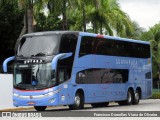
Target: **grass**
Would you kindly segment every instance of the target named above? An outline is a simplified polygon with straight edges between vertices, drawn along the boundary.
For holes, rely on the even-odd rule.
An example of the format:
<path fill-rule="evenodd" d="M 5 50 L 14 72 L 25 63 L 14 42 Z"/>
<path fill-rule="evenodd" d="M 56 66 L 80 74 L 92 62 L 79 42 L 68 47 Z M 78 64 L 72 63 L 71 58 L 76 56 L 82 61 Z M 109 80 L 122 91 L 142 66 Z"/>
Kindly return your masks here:
<path fill-rule="evenodd" d="M 152 93 L 153 91 L 151 99 L 160 99 L 160 90 L 156 89 L 153 89 Z"/>
<path fill-rule="evenodd" d="M 160 93 L 153 93 L 151 99 L 160 99 Z"/>

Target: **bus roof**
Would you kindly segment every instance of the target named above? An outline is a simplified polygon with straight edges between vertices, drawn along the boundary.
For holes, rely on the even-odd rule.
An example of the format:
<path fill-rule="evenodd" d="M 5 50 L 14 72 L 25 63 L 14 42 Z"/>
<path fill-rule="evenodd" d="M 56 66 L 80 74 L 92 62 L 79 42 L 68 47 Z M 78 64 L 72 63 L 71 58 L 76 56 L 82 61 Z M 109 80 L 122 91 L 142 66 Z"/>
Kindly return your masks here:
<path fill-rule="evenodd" d="M 127 38 L 116 37 L 107 35 L 103 35 L 91 33 L 84 32 L 80 32 L 79 35 L 83 36 L 87 36 L 100 37 L 98 36 L 102 37 L 114 40 L 124 41 L 137 43 L 146 44 L 150 44 L 150 42 L 140 40 L 136 40 Z"/>
<path fill-rule="evenodd" d="M 61 34 L 74 33 L 78 34 L 80 32 L 76 31 L 46 31 L 42 32 L 36 32 L 23 35 L 24 37 L 31 36 L 45 35 L 56 34 Z"/>
<path fill-rule="evenodd" d="M 146 44 L 151 44 L 149 42 L 140 40 L 136 40 L 127 38 L 116 37 L 112 36 L 104 35 L 97 34 L 85 32 L 73 31 L 46 31 L 44 32 L 39 32 L 31 33 L 23 35 L 24 37 L 31 36 L 43 35 L 58 34 L 65 34 L 69 33 L 72 34 L 70 33 L 78 34 L 82 36 L 88 36 L 99 37 L 99 36 L 110 39 L 114 40 L 125 41 L 137 43 Z"/>

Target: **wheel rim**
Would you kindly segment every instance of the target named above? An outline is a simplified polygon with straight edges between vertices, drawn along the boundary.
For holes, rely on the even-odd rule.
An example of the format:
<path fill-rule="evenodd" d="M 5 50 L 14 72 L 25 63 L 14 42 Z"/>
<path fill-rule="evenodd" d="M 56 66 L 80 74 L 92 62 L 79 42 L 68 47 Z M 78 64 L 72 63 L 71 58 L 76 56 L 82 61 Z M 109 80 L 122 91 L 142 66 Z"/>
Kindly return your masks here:
<path fill-rule="evenodd" d="M 135 100 L 138 101 L 139 99 L 139 93 L 137 91 L 135 94 Z"/>
<path fill-rule="evenodd" d="M 78 96 L 75 97 L 75 102 L 76 106 L 79 106 L 80 104 L 80 97 Z"/>
<path fill-rule="evenodd" d="M 132 99 L 131 97 L 131 93 L 129 91 L 128 94 L 128 103 L 131 103 Z"/>

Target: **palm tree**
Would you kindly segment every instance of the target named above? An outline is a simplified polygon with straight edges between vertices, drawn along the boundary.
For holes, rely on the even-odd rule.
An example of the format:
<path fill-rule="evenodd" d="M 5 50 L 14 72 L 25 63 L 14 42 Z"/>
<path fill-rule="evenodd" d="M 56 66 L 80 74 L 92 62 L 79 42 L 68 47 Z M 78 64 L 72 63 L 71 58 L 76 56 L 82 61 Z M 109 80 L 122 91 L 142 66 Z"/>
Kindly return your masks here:
<path fill-rule="evenodd" d="M 150 28 L 150 30 L 146 32 L 142 33 L 141 39 L 143 40 L 150 41 L 152 50 L 152 54 L 153 70 L 153 78 L 158 78 L 158 73 L 160 77 L 160 23 L 159 23 Z"/>
<path fill-rule="evenodd" d="M 113 31 L 116 31 L 119 36 L 123 36 L 123 35 L 128 33 L 126 33 L 127 31 L 131 32 L 131 21 L 128 15 L 123 12 L 120 8 L 118 2 L 117 4 L 117 0 L 105 0 L 97 1 L 99 0 L 94 0 L 95 4 L 95 10 L 92 11 L 90 15 L 91 17 L 95 22 L 93 22 L 93 24 L 98 24 L 98 26 L 96 25 L 96 26 L 94 25 L 95 32 L 97 33 L 98 31 L 98 29 L 100 29 L 100 33 L 102 33 L 102 29 L 104 28 L 106 29 L 108 34 L 113 35 Z"/>
<path fill-rule="evenodd" d="M 33 26 L 32 28 L 33 18 L 33 1 L 31 0 L 25 1 L 27 0 L 19 0 L 19 4 L 20 8 L 24 10 L 25 11 L 24 18 L 24 26 L 21 32 L 20 36 L 21 36 L 26 33 L 28 32 L 29 33 L 33 32 Z"/>
<path fill-rule="evenodd" d="M 18 0 L 19 4 L 19 7 L 25 11 L 24 18 L 24 26 L 21 32 L 20 36 L 21 36 L 26 33 L 30 33 L 34 31 L 34 22 L 35 22 L 34 18 L 34 14 L 41 9 L 43 9 L 45 3 L 49 1 L 47 0 Z"/>
<path fill-rule="evenodd" d="M 62 2 L 63 2 L 62 6 L 63 4 L 62 9 L 62 14 L 63 20 L 62 24 L 63 30 L 67 30 L 68 28 L 67 21 L 67 17 L 66 12 L 67 8 L 66 4 L 67 6 L 67 0 L 63 0 Z"/>
<path fill-rule="evenodd" d="M 47 4 L 48 10 L 49 8 L 50 14 L 52 14 L 54 16 L 61 16 L 62 18 L 62 30 L 68 30 L 68 20 L 67 16 L 68 18 L 67 13 L 69 5 L 69 0 L 49 0 Z"/>
<path fill-rule="evenodd" d="M 67 3 L 66 11 L 67 19 L 67 24 L 70 30 L 78 30 L 87 31 L 88 27 L 89 26 L 85 25 L 90 23 L 92 26 L 92 32 L 98 33 L 102 33 L 101 34 L 105 31 L 107 34 L 112 35 L 113 35 L 113 31 L 116 31 L 118 36 L 131 36 L 131 34 L 133 31 L 132 27 L 132 22 L 127 14 L 123 12 L 120 8 L 118 2 L 117 4 L 117 0 L 89 0 L 91 1 L 83 0 L 68 0 Z"/>
<path fill-rule="evenodd" d="M 133 31 L 132 35 L 130 37 L 133 39 L 140 39 L 141 36 L 144 31 L 145 31 L 144 28 L 140 27 L 138 23 L 136 21 L 132 21 Z"/>
<path fill-rule="evenodd" d="M 71 21 L 71 25 L 70 29 L 75 29 L 79 28 L 78 29 L 83 31 L 86 32 L 86 8 L 87 6 L 90 2 L 87 0 L 69 0 L 68 3 L 68 14 L 67 14 L 69 18 L 70 23 Z"/>

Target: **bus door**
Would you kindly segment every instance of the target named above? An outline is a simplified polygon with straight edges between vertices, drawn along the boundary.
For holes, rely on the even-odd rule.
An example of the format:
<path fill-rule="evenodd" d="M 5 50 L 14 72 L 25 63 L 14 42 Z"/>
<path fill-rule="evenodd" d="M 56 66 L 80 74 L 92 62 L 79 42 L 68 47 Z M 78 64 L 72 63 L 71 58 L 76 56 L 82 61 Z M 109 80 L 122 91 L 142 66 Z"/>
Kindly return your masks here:
<path fill-rule="evenodd" d="M 71 91 L 74 91 L 72 90 L 73 88 L 71 84 L 72 76 L 72 72 L 74 59 L 78 38 L 76 34 L 65 34 L 63 35 L 62 35 L 60 43 L 59 53 L 72 53 L 72 56 L 62 59 L 58 61 L 57 72 L 57 76 L 59 88 L 59 104 L 71 104 L 72 102 L 73 95 Z"/>
<path fill-rule="evenodd" d="M 71 103 L 72 95 L 71 93 L 72 89 L 72 88 L 69 81 L 70 80 L 69 71 L 67 68 L 68 67 L 60 67 L 59 66 L 58 71 L 57 77 L 59 85 L 58 91 L 59 89 L 59 105 L 69 104 Z"/>
<path fill-rule="evenodd" d="M 81 39 L 80 48 L 78 58 L 75 62 L 76 68 L 77 66 L 77 71 L 79 71 L 76 76 L 77 78 L 76 77 L 77 84 L 78 84 L 82 87 L 84 88 L 86 96 L 87 101 L 90 101 L 90 98 L 94 97 L 92 95 L 92 90 L 94 87 L 94 80 L 92 79 L 93 77 L 93 50 L 92 46 L 93 48 L 93 42 L 94 38 L 89 36 L 82 36 Z"/>

